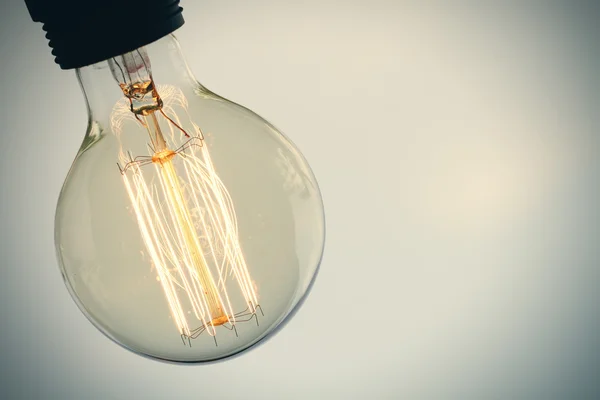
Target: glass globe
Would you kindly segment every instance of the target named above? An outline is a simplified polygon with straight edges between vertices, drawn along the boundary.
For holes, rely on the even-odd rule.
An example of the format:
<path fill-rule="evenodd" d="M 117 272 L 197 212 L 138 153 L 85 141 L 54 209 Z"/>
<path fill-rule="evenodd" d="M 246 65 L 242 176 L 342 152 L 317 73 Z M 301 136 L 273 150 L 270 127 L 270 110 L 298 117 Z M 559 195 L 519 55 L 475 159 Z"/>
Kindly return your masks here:
<path fill-rule="evenodd" d="M 191 75 L 174 36 L 168 36 L 145 47 L 76 71 L 88 104 L 89 122 L 87 133 L 64 184 L 57 206 L 55 236 L 59 263 L 66 284 L 82 312 L 105 335 L 131 351 L 157 359 L 179 362 L 207 362 L 229 357 L 251 347 L 278 329 L 301 303 L 316 276 L 324 245 L 324 214 L 318 185 L 305 159 L 287 137 L 258 115 L 207 90 Z"/>

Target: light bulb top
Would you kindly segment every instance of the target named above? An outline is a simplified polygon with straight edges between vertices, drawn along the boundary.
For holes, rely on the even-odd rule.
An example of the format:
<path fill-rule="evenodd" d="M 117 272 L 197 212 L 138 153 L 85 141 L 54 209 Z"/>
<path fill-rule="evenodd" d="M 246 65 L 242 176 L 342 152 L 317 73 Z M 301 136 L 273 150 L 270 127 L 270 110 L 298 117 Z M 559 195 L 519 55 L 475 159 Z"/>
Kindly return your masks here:
<path fill-rule="evenodd" d="M 33 21 L 42 23 L 56 62 L 63 69 L 78 68 L 89 65 L 129 52 L 153 42 L 171 33 L 183 25 L 182 9 L 179 5 L 179 0 L 111 0 L 95 1 L 73 0 L 25 0 Z"/>

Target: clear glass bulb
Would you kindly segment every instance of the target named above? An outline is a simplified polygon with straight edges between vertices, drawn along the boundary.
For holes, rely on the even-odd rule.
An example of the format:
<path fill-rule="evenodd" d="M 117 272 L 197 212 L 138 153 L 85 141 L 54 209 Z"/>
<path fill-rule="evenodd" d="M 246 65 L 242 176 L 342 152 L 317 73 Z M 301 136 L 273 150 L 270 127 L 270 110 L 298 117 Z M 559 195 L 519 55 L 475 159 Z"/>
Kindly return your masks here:
<path fill-rule="evenodd" d="M 258 115 L 207 90 L 191 75 L 173 35 L 145 47 L 76 71 L 88 103 L 89 121 L 88 131 L 64 184 L 57 207 L 55 236 L 58 256 L 65 282 L 81 310 L 101 332 L 133 352 L 159 359 L 180 362 L 207 362 L 227 357 L 247 349 L 276 330 L 293 313 L 308 292 L 318 269 L 324 245 L 324 213 L 317 183 L 304 157 L 286 137 Z"/>

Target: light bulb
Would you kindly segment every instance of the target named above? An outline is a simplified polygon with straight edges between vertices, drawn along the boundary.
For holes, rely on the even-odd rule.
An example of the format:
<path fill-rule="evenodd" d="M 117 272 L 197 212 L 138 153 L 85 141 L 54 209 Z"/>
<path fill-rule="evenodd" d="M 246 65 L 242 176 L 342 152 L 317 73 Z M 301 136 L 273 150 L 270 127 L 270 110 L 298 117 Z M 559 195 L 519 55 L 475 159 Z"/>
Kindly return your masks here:
<path fill-rule="evenodd" d="M 324 214 L 318 185 L 306 161 L 293 144 L 272 125 L 249 110 L 208 91 L 191 75 L 173 35 L 168 35 L 155 42 L 76 70 L 88 104 L 89 124 L 85 138 L 66 179 L 57 205 L 55 235 L 58 257 L 64 280 L 80 309 L 99 330 L 125 348 L 153 358 L 177 362 L 209 362 L 231 356 L 251 347 L 278 329 L 297 308 L 309 290 L 319 266 L 324 244 Z"/>

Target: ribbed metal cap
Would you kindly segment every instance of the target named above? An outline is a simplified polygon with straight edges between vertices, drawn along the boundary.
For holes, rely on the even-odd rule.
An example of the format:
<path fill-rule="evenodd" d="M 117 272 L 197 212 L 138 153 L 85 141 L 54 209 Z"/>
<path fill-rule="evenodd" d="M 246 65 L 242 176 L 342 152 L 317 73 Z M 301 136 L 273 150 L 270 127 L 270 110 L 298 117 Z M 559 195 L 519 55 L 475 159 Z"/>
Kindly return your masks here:
<path fill-rule="evenodd" d="M 63 69 L 80 68 L 128 52 L 160 39 L 182 26 L 184 21 L 178 0 L 25 0 L 33 21 L 42 23 L 56 62 Z"/>

